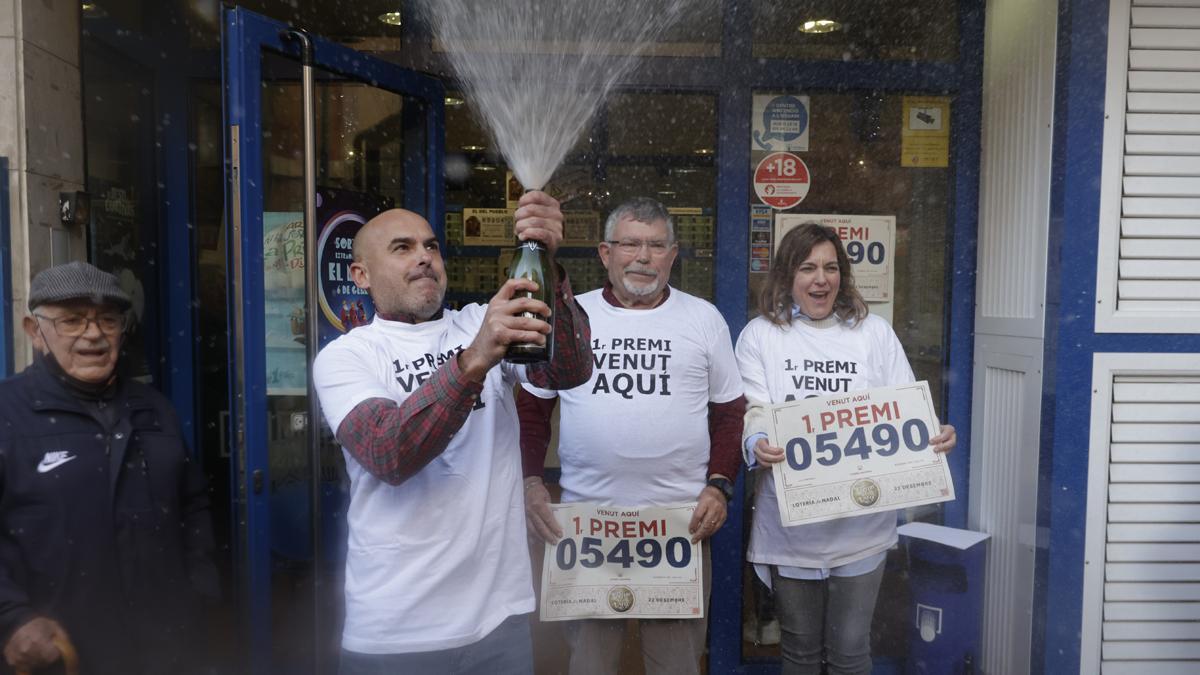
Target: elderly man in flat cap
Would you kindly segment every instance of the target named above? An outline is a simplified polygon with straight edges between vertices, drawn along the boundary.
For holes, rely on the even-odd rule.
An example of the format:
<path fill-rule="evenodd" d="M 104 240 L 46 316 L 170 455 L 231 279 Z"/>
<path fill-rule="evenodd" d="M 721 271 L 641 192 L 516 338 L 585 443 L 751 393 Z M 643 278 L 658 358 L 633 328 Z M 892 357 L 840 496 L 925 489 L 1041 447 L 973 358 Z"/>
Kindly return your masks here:
<path fill-rule="evenodd" d="M 33 279 L 23 326 L 34 347 L 34 363 L 21 373 L 0 383 L 0 633 L 6 665 L 23 672 L 77 660 L 80 673 L 180 673 L 192 670 L 201 640 L 197 618 L 202 596 L 217 593 L 216 573 L 211 560 L 212 539 L 205 480 L 190 456 L 169 401 L 149 386 L 122 377 L 118 368 L 130 299 L 112 275 L 79 261 L 45 270 Z"/>

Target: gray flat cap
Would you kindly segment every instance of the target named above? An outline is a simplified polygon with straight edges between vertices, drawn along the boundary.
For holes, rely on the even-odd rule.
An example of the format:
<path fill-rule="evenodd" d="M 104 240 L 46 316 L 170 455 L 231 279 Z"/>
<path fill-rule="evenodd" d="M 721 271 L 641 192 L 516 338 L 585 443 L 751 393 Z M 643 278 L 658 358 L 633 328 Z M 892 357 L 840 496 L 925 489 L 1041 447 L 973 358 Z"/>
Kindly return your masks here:
<path fill-rule="evenodd" d="M 88 300 L 97 304 L 112 304 L 123 310 L 129 309 L 132 303 L 130 297 L 119 285 L 115 276 L 99 269 L 88 263 L 77 261 L 49 268 L 36 275 L 31 282 L 29 295 L 28 308 L 32 310 L 41 305 L 79 299 Z"/>

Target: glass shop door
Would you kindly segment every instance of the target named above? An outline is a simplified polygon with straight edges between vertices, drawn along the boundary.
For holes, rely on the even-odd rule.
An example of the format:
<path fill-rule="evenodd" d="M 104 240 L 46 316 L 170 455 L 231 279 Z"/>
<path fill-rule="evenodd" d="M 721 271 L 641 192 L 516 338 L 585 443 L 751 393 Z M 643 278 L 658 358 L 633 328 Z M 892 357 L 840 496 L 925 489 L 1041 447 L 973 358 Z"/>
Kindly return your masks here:
<path fill-rule="evenodd" d="M 442 225 L 443 88 L 441 82 L 314 36 L 298 35 L 286 25 L 239 8 L 224 9 L 222 38 L 228 258 L 229 361 L 231 412 L 226 423 L 229 435 L 235 581 L 240 621 L 239 648 L 251 673 L 335 673 L 342 618 L 342 587 L 346 502 L 341 453 L 323 422 L 313 426 L 308 373 L 317 348 L 374 315 L 368 295 L 358 293 L 349 277 L 350 242 L 361 223 L 385 208 L 404 207 L 423 214 L 440 233 Z M 306 254 L 306 231 L 315 246 Z M 316 265 L 315 285 L 307 271 Z"/>

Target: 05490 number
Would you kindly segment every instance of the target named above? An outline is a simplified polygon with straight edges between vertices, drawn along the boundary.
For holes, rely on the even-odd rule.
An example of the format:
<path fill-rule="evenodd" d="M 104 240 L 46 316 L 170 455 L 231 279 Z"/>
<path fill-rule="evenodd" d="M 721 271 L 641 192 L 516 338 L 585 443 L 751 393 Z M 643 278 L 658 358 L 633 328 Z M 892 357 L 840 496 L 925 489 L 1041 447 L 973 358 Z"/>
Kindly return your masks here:
<path fill-rule="evenodd" d="M 927 426 L 921 419 L 912 419 L 903 423 L 898 430 L 895 425 L 883 423 L 876 425 L 870 433 L 874 446 L 867 441 L 867 430 L 863 426 L 854 429 L 845 447 L 841 447 L 835 442 L 838 434 L 834 432 L 818 433 L 815 438 L 815 449 L 804 436 L 788 440 L 785 448 L 786 459 L 790 468 L 796 471 L 803 471 L 809 468 L 814 460 L 824 466 L 834 466 L 844 457 L 856 456 L 865 461 L 874 452 L 884 457 L 896 454 L 902 446 L 915 453 L 929 447 L 930 434 Z"/>
<path fill-rule="evenodd" d="M 688 539 L 681 537 L 668 539 L 664 547 L 657 539 L 640 539 L 634 544 L 628 539 L 620 539 L 606 555 L 601 547 L 602 539 L 593 537 L 583 537 L 577 547 L 575 539 L 565 538 L 558 543 L 555 553 L 555 560 L 558 568 L 565 571 L 573 568 L 577 563 L 585 568 L 599 568 L 605 561 L 628 569 L 635 564 L 647 568 L 657 567 L 664 559 L 671 567 L 684 568 L 691 562 L 692 546 Z"/>

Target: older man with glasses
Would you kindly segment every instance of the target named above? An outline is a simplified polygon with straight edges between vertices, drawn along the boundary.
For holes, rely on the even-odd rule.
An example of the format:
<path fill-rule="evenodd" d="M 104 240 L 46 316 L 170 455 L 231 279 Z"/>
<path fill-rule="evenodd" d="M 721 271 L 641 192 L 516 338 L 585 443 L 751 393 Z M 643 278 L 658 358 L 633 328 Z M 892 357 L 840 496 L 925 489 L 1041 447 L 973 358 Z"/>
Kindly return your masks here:
<path fill-rule="evenodd" d="M 560 401 L 559 459 L 564 502 L 585 502 L 615 507 L 660 506 L 696 502 L 689 529 L 694 543 L 709 539 L 723 525 L 740 463 L 740 442 L 745 401 L 727 324 L 712 304 L 667 285 L 677 249 L 670 213 L 658 201 L 638 197 L 617 207 L 609 216 L 598 253 L 609 274 L 605 287 L 576 297 L 591 319 L 595 369 L 588 383 L 558 392 L 525 385 L 518 398 L 525 480 L 526 517 L 530 530 L 552 544 L 564 535 L 549 506 L 550 495 L 542 479 L 552 411 Z M 646 673 L 698 673 L 705 646 L 706 618 L 640 620 L 643 657 Z M 625 620 L 587 619 L 567 622 L 564 633 L 571 648 L 570 673 L 618 673 Z M 703 546 L 705 604 L 711 589 L 708 542 Z"/>
<path fill-rule="evenodd" d="M 86 263 L 76 262 L 44 270 L 32 280 L 23 328 L 33 344 L 34 361 L 24 372 L 0 383 L 0 633 L 7 665 L 22 672 L 47 667 L 61 660 L 85 673 L 187 673 L 196 668 L 204 647 L 198 617 L 202 596 L 217 595 L 217 574 L 211 561 L 212 535 L 205 479 L 191 459 L 170 402 L 150 387 L 120 374 L 121 347 L 130 299 L 114 277 Z"/>

